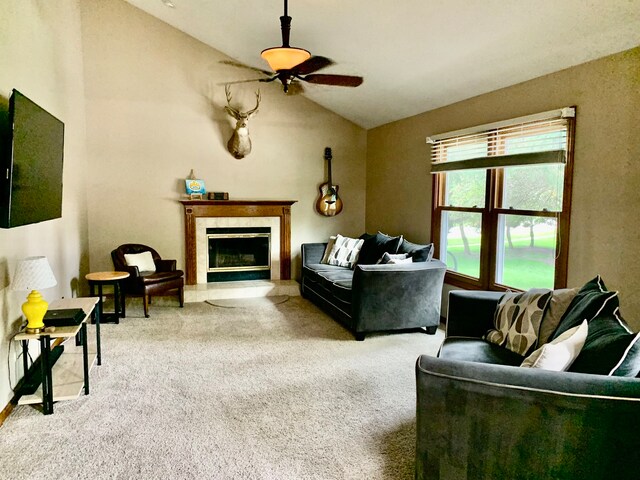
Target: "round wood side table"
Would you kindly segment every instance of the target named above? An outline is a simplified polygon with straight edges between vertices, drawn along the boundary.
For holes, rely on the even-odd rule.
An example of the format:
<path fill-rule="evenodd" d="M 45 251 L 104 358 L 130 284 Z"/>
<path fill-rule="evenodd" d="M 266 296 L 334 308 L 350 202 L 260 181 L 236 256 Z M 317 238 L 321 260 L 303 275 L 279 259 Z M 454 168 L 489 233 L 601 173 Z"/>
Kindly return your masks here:
<path fill-rule="evenodd" d="M 96 324 L 103 323 L 119 323 L 119 318 L 125 318 L 126 315 L 124 290 L 120 286 L 120 281 L 126 279 L 131 275 L 127 272 L 115 271 L 105 271 L 101 272 L 94 272 L 84 275 L 89 284 L 90 292 L 90 296 L 95 296 L 95 290 L 97 286 L 97 295 L 99 298 L 94 319 Z M 114 312 L 103 312 L 103 294 L 102 289 L 104 285 L 112 285 L 114 292 Z"/>

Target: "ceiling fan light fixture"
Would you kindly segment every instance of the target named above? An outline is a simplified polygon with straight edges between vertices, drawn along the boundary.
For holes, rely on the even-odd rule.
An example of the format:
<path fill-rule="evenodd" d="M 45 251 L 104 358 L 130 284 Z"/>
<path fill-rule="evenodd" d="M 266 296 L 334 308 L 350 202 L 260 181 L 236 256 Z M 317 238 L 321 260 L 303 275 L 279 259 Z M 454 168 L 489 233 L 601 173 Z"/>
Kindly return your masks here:
<path fill-rule="evenodd" d="M 302 48 L 284 47 L 274 47 L 263 50 L 261 53 L 262 58 L 267 61 L 271 69 L 275 72 L 282 70 L 288 70 L 303 62 L 311 57 L 310 52 Z"/>

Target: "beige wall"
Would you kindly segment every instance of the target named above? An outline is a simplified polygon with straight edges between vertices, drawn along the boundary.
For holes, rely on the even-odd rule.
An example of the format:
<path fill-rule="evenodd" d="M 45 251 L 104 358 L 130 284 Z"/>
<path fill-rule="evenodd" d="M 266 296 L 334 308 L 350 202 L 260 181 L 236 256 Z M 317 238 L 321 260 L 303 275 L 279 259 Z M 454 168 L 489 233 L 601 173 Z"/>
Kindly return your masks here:
<path fill-rule="evenodd" d="M 299 272 L 299 245 L 304 242 L 325 240 L 331 234 L 359 235 L 364 228 L 366 131 L 300 96 L 285 96 L 277 84 L 241 84 L 233 87 L 233 103 L 247 110 L 255 105 L 255 88 L 260 87 L 262 99 L 258 113 L 249 124 L 254 151 L 242 160 L 236 160 L 225 149 L 235 123 L 222 109 L 226 103 L 223 81 L 255 77 L 256 73 L 218 63 L 228 57 L 120 0 L 82 1 L 82 22 L 87 112 L 88 159 L 90 164 L 89 193 L 89 221 L 91 270 L 112 269 L 110 251 L 121 243 L 136 242 L 152 245 L 166 258 L 177 258 L 179 266 L 184 266 L 184 230 L 182 205 L 177 202 L 184 194 L 184 179 L 192 168 L 211 191 L 227 191 L 232 199 L 290 199 L 299 201 L 292 208 L 293 273 Z M 335 218 L 322 217 L 313 211 L 318 187 L 325 177 L 324 146 L 332 146 L 334 156 L 333 173 L 345 205 L 343 213 Z"/>
<path fill-rule="evenodd" d="M 637 217 L 640 210 L 640 134 L 640 47 L 632 50 L 542 77 L 377 128 L 368 132 L 366 230 L 380 229 L 391 234 L 403 233 L 416 241 L 429 241 L 430 235 L 431 183 L 426 136 L 491 122 L 573 105 L 577 106 L 574 178 L 568 273 L 568 285 L 579 286 L 600 272 L 609 288 L 621 292 L 621 312 L 633 327 L 640 328 L 640 261 L 637 251 L 640 244 L 640 229 Z"/>
<path fill-rule="evenodd" d="M 32 225 L 0 230 L 0 411 L 13 395 L 11 389 L 22 375 L 21 359 L 15 360 L 19 344 L 10 340 L 22 321 L 20 307 L 28 293 L 11 291 L 8 287 L 18 260 L 24 257 L 38 255 L 47 256 L 58 282 L 57 286 L 41 292 L 48 301 L 65 296 L 77 295 L 78 281 L 86 271 L 88 238 L 87 234 L 85 181 L 85 129 L 79 9 L 74 1 L 48 2 L 33 0 L 6 0 L 0 9 L 0 102 L 5 113 L 12 88 L 16 88 L 65 123 L 65 134 L 62 218 Z M 11 374 L 11 385 L 7 371 L 7 357 Z M 37 354 L 37 344 L 33 344 L 34 358 Z"/>

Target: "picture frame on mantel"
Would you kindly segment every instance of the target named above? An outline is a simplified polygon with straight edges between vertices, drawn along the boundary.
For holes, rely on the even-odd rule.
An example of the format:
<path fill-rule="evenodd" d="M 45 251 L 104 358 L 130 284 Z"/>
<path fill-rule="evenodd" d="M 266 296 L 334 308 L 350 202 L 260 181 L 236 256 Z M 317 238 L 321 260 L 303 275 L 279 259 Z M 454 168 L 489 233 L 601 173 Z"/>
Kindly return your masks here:
<path fill-rule="evenodd" d="M 205 184 L 204 180 L 192 179 L 185 179 L 186 194 L 191 196 L 195 194 L 200 195 L 200 197 L 206 193 Z"/>

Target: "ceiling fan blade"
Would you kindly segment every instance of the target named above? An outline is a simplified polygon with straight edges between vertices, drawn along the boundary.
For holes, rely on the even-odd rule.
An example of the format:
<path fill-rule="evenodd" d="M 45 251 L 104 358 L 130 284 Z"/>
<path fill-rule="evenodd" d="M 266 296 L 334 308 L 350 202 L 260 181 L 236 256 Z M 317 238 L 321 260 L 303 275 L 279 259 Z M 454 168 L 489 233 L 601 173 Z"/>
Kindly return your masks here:
<path fill-rule="evenodd" d="M 319 70 L 327 67 L 334 64 L 334 62 L 326 57 L 318 56 L 313 56 L 301 63 L 291 68 L 291 72 L 295 75 L 304 75 L 315 72 Z"/>
<path fill-rule="evenodd" d="M 363 78 L 358 76 L 339 75 L 327 74 L 310 74 L 301 79 L 310 83 L 319 84 L 350 87 L 357 87 L 363 83 Z"/>
<path fill-rule="evenodd" d="M 270 81 L 270 79 L 256 78 L 257 79 L 252 79 L 233 81 L 224 82 L 217 84 L 220 85 L 228 85 L 244 83 Z"/>
<path fill-rule="evenodd" d="M 273 74 L 273 72 L 268 71 L 253 67 L 242 64 L 238 62 L 232 61 L 228 61 L 224 60 L 219 62 L 220 63 L 240 68 L 248 69 L 257 72 L 262 73 L 268 76 L 274 75 Z"/>

